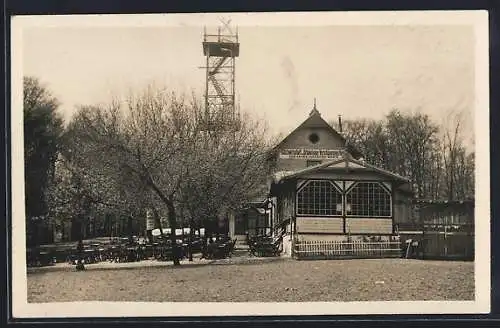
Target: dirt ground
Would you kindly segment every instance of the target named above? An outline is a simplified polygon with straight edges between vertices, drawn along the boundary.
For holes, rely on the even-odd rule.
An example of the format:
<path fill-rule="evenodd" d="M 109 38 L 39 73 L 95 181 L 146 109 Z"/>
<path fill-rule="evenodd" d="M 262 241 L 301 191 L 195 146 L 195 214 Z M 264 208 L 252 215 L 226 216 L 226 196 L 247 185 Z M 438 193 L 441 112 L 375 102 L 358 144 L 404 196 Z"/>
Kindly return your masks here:
<path fill-rule="evenodd" d="M 171 265 L 106 269 L 96 268 L 81 272 L 76 271 L 70 266 L 61 270 L 43 270 L 28 274 L 28 302 L 114 301 L 197 302 L 223 301 L 242 302 L 252 301 L 263 302 L 346 301 L 382 301 L 451 300 L 474 300 L 474 262 L 428 261 L 398 259 L 344 260 L 316 261 L 300 261 L 289 259 L 274 259 L 270 261 L 256 261 L 235 263 L 227 262 L 207 264 L 203 263 L 175 267 Z"/>

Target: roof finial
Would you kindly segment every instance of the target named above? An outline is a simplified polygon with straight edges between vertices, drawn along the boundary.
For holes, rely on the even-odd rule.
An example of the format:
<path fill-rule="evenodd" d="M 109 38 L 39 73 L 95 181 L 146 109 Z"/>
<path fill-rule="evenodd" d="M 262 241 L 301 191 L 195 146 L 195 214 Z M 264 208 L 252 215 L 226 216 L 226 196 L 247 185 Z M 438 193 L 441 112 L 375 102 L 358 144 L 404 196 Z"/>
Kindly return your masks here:
<path fill-rule="evenodd" d="M 313 108 L 310 113 L 309 115 L 311 116 L 315 114 L 320 115 L 320 114 L 316 107 L 316 98 L 314 98 Z"/>

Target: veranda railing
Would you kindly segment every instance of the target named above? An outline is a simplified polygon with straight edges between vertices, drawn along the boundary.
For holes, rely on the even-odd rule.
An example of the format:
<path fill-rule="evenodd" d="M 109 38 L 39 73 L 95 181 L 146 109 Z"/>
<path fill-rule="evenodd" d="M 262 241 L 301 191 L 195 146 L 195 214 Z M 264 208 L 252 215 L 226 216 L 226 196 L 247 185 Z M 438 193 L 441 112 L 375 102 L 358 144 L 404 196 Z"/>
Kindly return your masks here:
<path fill-rule="evenodd" d="M 379 241 L 375 242 L 353 241 L 349 242 L 345 241 L 302 241 L 296 240 L 294 244 L 294 253 L 296 258 L 301 259 L 319 259 L 352 258 L 374 258 L 401 257 L 402 253 L 400 241 Z"/>

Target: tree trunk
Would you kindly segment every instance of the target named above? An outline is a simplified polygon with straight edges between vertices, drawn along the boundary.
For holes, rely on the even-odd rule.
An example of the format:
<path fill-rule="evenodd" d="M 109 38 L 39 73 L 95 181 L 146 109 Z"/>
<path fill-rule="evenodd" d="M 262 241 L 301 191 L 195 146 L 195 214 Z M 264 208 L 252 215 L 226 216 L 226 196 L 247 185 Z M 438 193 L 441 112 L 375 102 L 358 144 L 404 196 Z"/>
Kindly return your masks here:
<path fill-rule="evenodd" d="M 130 240 L 134 239 L 132 238 L 134 234 L 133 227 L 133 218 L 132 214 L 129 214 L 127 220 L 127 227 L 129 240 Z"/>
<path fill-rule="evenodd" d="M 83 219 L 81 214 L 80 214 L 77 219 L 78 225 L 78 234 L 77 255 L 77 259 L 76 270 L 80 271 L 85 270 L 85 267 L 83 261 L 83 234 L 82 230 L 83 226 Z"/>
<path fill-rule="evenodd" d="M 162 225 L 160 216 L 156 208 L 153 208 L 153 213 L 155 221 L 155 226 L 159 228 L 160 232 L 160 236 L 161 236 L 163 240 L 164 236 L 163 231 L 163 227 Z"/>
<path fill-rule="evenodd" d="M 30 218 L 28 222 L 29 225 L 31 225 L 31 232 L 32 230 L 31 237 L 32 237 L 30 242 L 31 244 L 30 246 L 34 249 L 38 249 L 40 243 L 39 242 L 39 228 L 38 219 L 36 219 Z"/>
<path fill-rule="evenodd" d="M 179 248 L 177 244 L 176 237 L 176 231 L 177 227 L 176 214 L 174 203 L 171 196 L 169 197 L 164 194 L 156 185 L 152 180 L 150 176 L 147 181 L 149 185 L 153 190 L 161 199 L 167 206 L 168 220 L 170 226 L 171 232 L 172 253 L 173 261 L 173 265 L 180 265 L 179 256 Z"/>
<path fill-rule="evenodd" d="M 176 229 L 177 229 L 176 214 L 174 205 L 172 201 L 168 201 L 167 203 L 168 219 L 171 231 L 170 237 L 172 246 L 172 252 L 173 264 L 176 265 L 180 265 L 179 256 L 180 258 L 180 250 L 178 244 L 177 246 Z"/>
<path fill-rule="evenodd" d="M 193 257 L 192 244 L 194 236 L 194 223 L 192 218 L 190 218 L 190 222 L 189 227 L 190 228 L 189 233 L 189 240 L 188 247 L 189 257 L 189 261 L 191 262 L 193 261 Z"/>

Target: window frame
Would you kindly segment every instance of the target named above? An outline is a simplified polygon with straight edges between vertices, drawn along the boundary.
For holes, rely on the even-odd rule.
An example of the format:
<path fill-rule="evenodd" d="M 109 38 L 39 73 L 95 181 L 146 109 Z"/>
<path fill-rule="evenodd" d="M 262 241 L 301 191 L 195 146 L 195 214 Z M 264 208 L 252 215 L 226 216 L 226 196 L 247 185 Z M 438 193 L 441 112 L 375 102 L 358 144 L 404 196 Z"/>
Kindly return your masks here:
<path fill-rule="evenodd" d="M 345 190 L 344 195 L 344 202 L 345 206 L 344 210 L 346 218 L 347 217 L 372 218 L 386 218 L 388 219 L 393 217 L 393 198 L 392 191 L 388 189 L 385 185 L 379 181 L 355 181 L 349 188 Z M 354 190 L 356 186 L 361 184 L 371 184 L 378 185 L 389 197 L 389 215 L 372 215 L 352 214 L 352 210 L 353 206 L 352 207 L 352 202 L 348 203 L 348 202 L 348 195 Z M 351 209 L 350 213 L 348 213 L 347 208 L 348 204 L 350 205 Z"/>
<path fill-rule="evenodd" d="M 343 190 L 336 184 L 332 180 L 322 179 L 312 179 L 305 182 L 297 189 L 295 197 L 295 212 L 297 217 L 336 217 L 338 218 L 343 217 L 345 200 L 345 196 Z M 315 182 L 326 182 L 333 186 L 333 187 L 340 195 L 340 200 L 342 205 L 342 209 L 340 214 L 309 214 L 299 212 L 299 196 L 300 192 L 309 185 Z M 336 208 L 337 204 L 336 202 L 333 210 L 337 213 Z"/>
<path fill-rule="evenodd" d="M 311 132 L 308 136 L 308 141 L 312 144 L 316 144 L 320 141 L 320 137 L 318 133 L 316 132 Z"/>

